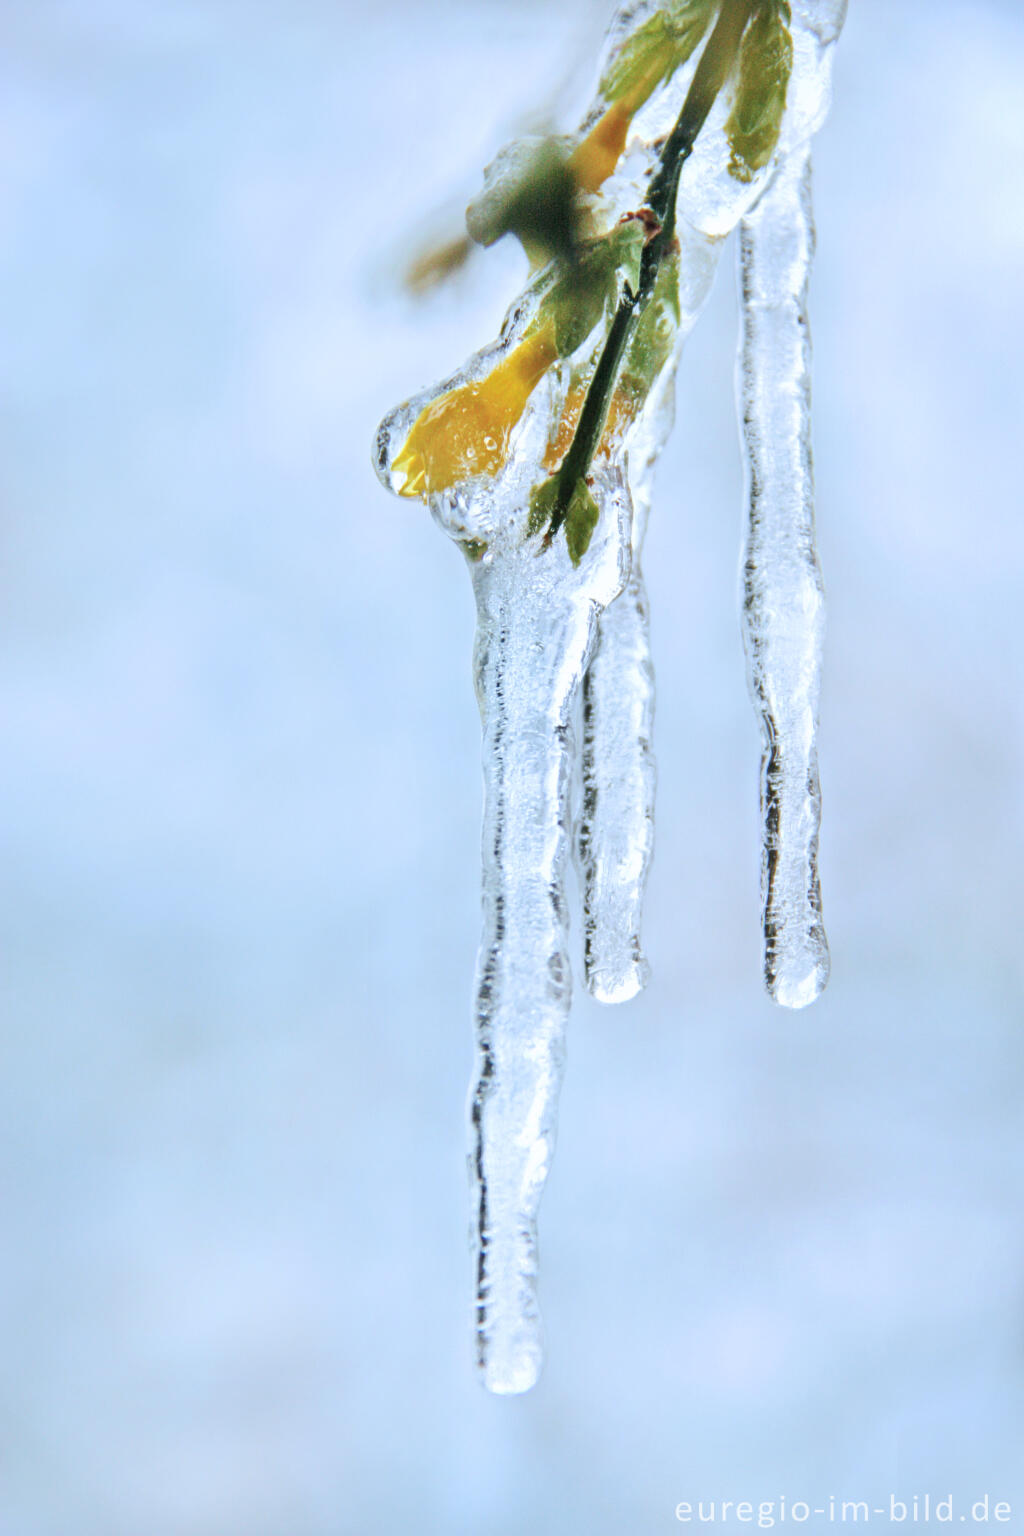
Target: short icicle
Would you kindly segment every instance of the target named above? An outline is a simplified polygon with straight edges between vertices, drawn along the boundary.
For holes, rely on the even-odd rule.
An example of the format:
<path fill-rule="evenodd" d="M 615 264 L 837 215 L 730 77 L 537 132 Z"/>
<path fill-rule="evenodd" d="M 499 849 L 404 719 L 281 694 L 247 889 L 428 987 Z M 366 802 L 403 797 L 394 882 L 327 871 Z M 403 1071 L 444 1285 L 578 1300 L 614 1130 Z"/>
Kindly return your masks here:
<path fill-rule="evenodd" d="M 641 942 L 642 905 L 653 849 L 656 770 L 652 741 L 655 703 L 654 671 L 650 647 L 648 598 L 641 568 L 641 552 L 649 516 L 655 465 L 670 431 L 674 413 L 675 372 L 680 353 L 710 294 L 723 242 L 705 237 L 681 218 L 676 222 L 679 247 L 674 311 L 665 313 L 674 328 L 673 347 L 641 418 L 627 440 L 624 456 L 633 509 L 631 574 L 621 595 L 600 615 L 596 648 L 583 684 L 582 805 L 575 847 L 583 894 L 584 966 L 588 990 L 600 1003 L 623 1003 L 645 987 L 650 970 Z"/>
<path fill-rule="evenodd" d="M 654 672 L 650 653 L 647 593 L 637 564 L 625 589 L 601 617 L 599 646 L 584 678 L 582 764 L 583 798 L 577 838 L 577 855 L 583 883 L 584 963 L 588 990 L 601 1003 L 628 1001 L 646 985 L 650 969 L 641 945 L 642 900 L 653 846 L 655 771 L 652 743 L 654 707 Z"/>
<path fill-rule="evenodd" d="M 829 977 L 829 952 L 823 924 L 817 864 L 820 800 L 817 754 L 817 722 L 825 598 L 815 544 L 814 497 L 810 435 L 811 351 L 807 314 L 807 290 L 814 245 L 809 148 L 805 146 L 780 164 L 768 189 L 740 226 L 742 337 L 738 391 L 746 465 L 749 518 L 743 564 L 743 630 L 751 692 L 762 722 L 763 914 L 765 984 L 774 1001 L 791 1008 L 803 1007 L 818 998 Z"/>

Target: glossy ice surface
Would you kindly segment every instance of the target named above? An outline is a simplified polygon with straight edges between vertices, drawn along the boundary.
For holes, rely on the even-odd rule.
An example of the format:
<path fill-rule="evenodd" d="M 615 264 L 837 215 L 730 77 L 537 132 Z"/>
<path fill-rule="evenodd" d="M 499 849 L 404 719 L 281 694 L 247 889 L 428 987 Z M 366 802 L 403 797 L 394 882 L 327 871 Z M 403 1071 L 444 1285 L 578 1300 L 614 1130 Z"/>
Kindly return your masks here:
<path fill-rule="evenodd" d="M 807 289 L 813 246 L 809 154 L 805 149 L 782 164 L 761 201 L 741 225 L 740 248 L 743 329 L 738 386 L 746 462 L 749 523 L 743 562 L 743 629 L 752 695 L 763 725 L 762 783 L 765 982 L 775 1001 L 795 1009 L 814 1001 L 828 981 L 829 952 L 822 922 L 817 856 L 821 807 L 817 747 L 818 704 L 825 598 L 816 552 L 810 430 L 810 341 L 807 317 Z"/>
<path fill-rule="evenodd" d="M 723 90 L 683 167 L 677 198 L 677 244 L 635 334 L 646 347 L 626 352 L 589 477 L 597 522 L 581 560 L 566 531 L 547 540 L 529 524 L 531 496 L 568 451 L 583 398 L 626 281 L 611 268 L 603 287 L 578 283 L 586 323 L 565 326 L 574 290 L 553 262 L 510 309 L 500 338 L 444 383 L 400 405 L 380 426 L 375 459 L 382 483 L 402 496 L 422 495 L 438 523 L 465 551 L 476 597 L 475 677 L 482 722 L 484 771 L 483 916 L 476 1009 L 479 1072 L 470 1100 L 478 1358 L 486 1386 L 499 1393 L 521 1392 L 535 1382 L 543 1356 L 537 1297 L 537 1211 L 553 1152 L 571 982 L 565 874 L 574 845 L 583 891 L 583 965 L 589 991 L 601 1002 L 624 1002 L 643 988 L 649 973 L 640 932 L 642 898 L 653 845 L 653 676 L 641 558 L 653 467 L 670 423 L 673 375 L 680 347 L 707 299 L 725 234 L 741 224 L 744 319 L 740 396 L 750 487 L 750 531 L 745 560 L 744 630 L 753 692 L 765 731 L 763 869 L 766 984 L 777 1003 L 799 1008 L 817 997 L 829 974 L 815 862 L 820 811 L 816 743 L 822 595 L 814 543 L 806 291 L 812 241 L 808 141 L 827 111 L 832 47 L 842 16 L 841 5 L 795 6 L 787 103 L 775 154 L 740 178 L 735 172 L 727 126 L 732 96 Z M 600 266 L 602 235 L 643 202 L 660 144 L 679 114 L 700 55 L 700 49 L 653 93 L 594 105 L 573 152 L 584 186 L 595 193 L 585 273 Z M 501 195 L 534 151 L 526 147 L 499 158 L 469 222 L 485 236 L 502 214 Z M 658 10 L 653 4 L 631 10 L 611 28 L 601 80 L 629 40 Z M 579 758 L 582 806 L 574 838 L 572 789 Z"/>

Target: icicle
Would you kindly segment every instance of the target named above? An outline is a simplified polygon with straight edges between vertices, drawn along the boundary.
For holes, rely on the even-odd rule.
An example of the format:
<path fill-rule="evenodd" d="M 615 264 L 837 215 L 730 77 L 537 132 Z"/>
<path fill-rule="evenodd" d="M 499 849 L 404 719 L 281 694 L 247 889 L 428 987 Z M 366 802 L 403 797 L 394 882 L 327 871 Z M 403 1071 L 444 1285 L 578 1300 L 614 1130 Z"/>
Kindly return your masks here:
<path fill-rule="evenodd" d="M 636 569 L 625 591 L 601 617 L 599 647 L 586 673 L 583 692 L 583 801 L 577 848 L 584 889 L 584 956 L 588 989 L 599 1002 L 612 1003 L 628 1000 L 646 985 L 650 969 L 641 947 L 640 924 L 643 893 L 652 850 L 655 771 L 651 742 L 654 708 L 654 674 L 650 654 L 647 598 L 641 575 Z"/>
<path fill-rule="evenodd" d="M 515 530 L 496 558 L 490 553 L 472 567 L 478 612 L 474 675 L 482 717 L 485 796 L 483 831 L 483 926 L 477 985 L 478 1078 L 470 1096 L 471 1154 L 477 1245 L 477 1358 L 487 1387 L 498 1393 L 522 1393 L 535 1382 L 542 1360 L 541 1324 L 536 1297 L 536 1213 L 552 1159 L 571 987 L 565 881 L 568 848 L 569 788 L 573 753 L 572 720 L 578 687 L 593 648 L 598 614 L 621 588 L 629 552 L 629 502 L 607 475 L 597 487 L 603 514 L 585 558 L 575 569 L 562 542 L 542 555 Z"/>
<path fill-rule="evenodd" d="M 792 1008 L 804 1007 L 821 993 L 829 976 L 829 953 L 822 921 L 817 861 L 820 802 L 816 739 L 824 602 L 815 544 L 813 482 L 810 436 L 810 340 L 806 309 L 808 281 L 814 243 L 808 146 L 781 163 L 765 195 L 741 224 L 742 352 L 738 390 L 746 458 L 749 522 L 743 565 L 743 629 L 751 690 L 765 732 L 762 771 L 764 969 L 766 988 L 777 1002 Z"/>
<path fill-rule="evenodd" d="M 654 466 L 673 424 L 675 371 L 681 349 L 709 297 L 722 246 L 679 220 L 680 253 L 676 266 L 677 311 L 672 315 L 674 333 L 671 358 L 625 450 L 634 512 L 632 570 L 625 590 L 600 617 L 596 650 L 583 682 L 583 798 L 575 852 L 583 886 L 585 972 L 589 991 L 599 1001 L 612 1004 L 630 999 L 646 985 L 650 967 L 643 953 L 640 933 L 643 897 L 653 846 L 656 771 L 653 752 L 654 674 L 650 651 L 648 602 L 639 559 L 649 515 Z"/>

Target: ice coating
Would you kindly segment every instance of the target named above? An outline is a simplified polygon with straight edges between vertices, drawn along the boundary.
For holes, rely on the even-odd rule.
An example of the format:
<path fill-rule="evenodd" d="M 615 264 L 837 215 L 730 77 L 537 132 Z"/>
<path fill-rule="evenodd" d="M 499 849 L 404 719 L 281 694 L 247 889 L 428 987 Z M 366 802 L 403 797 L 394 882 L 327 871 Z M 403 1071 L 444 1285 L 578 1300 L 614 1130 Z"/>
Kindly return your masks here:
<path fill-rule="evenodd" d="M 762 722 L 763 910 L 765 984 L 776 1002 L 797 1009 L 819 996 L 829 977 L 829 953 L 822 921 L 817 861 L 820 800 L 817 755 L 817 720 L 825 599 L 815 545 L 814 495 L 810 435 L 810 338 L 807 317 L 807 289 L 814 244 L 809 153 L 806 147 L 781 163 L 759 205 L 743 222 L 740 233 L 742 339 L 738 389 L 746 463 L 749 521 L 743 560 L 743 628 L 751 691 Z"/>
<path fill-rule="evenodd" d="M 650 650 L 648 601 L 641 568 L 641 552 L 650 506 L 654 468 L 673 421 L 675 359 L 708 299 L 722 246 L 681 221 L 678 228 L 680 251 L 675 356 L 623 449 L 634 511 L 630 573 L 625 589 L 598 619 L 598 643 L 584 679 L 582 721 L 582 807 L 576 847 L 583 891 L 584 965 L 588 989 L 599 1002 L 624 1002 L 641 990 L 650 976 L 641 941 L 642 902 L 653 848 L 656 770 L 653 753 L 654 673 Z"/>
<path fill-rule="evenodd" d="M 653 846 L 655 767 L 652 748 L 654 705 L 654 674 L 650 651 L 647 596 L 638 566 L 624 591 L 602 616 L 598 647 L 583 682 L 582 808 L 576 848 L 584 895 L 584 964 L 588 989 L 600 1003 L 626 1002 L 645 986 L 651 970 L 643 952 L 640 932 L 643 894 Z"/>
<path fill-rule="evenodd" d="M 737 171 L 730 131 L 742 88 L 730 77 L 712 102 L 678 178 L 673 241 L 671 213 L 651 220 L 650 188 L 656 183 L 666 142 L 698 93 L 703 47 L 738 0 L 672 0 L 630 6 L 614 21 L 601 68 L 602 86 L 577 135 L 540 146 L 556 182 L 567 165 L 578 178 L 581 243 L 539 269 L 507 315 L 500 337 L 455 374 L 391 411 L 377 434 L 376 470 L 387 488 L 419 498 L 466 555 L 477 604 L 475 680 L 483 725 L 483 926 L 476 985 L 477 1072 L 470 1092 L 470 1159 L 476 1252 L 476 1348 L 484 1385 L 498 1394 L 525 1392 L 543 1362 L 537 1297 L 537 1214 L 553 1151 L 571 995 L 566 881 L 571 846 L 583 890 L 584 974 L 591 993 L 603 1003 L 631 998 L 648 980 L 641 938 L 643 889 L 653 846 L 653 679 L 646 598 L 639 558 L 651 500 L 651 479 L 671 419 L 674 372 L 679 350 L 706 302 L 725 236 L 739 225 L 744 324 L 740 389 L 751 517 L 744 562 L 744 630 L 751 684 L 767 740 L 763 776 L 765 977 L 773 997 L 786 1007 L 810 1003 L 824 986 L 828 970 L 816 868 L 819 797 L 815 748 L 822 615 L 820 578 L 813 543 L 806 288 L 812 244 L 808 141 L 828 110 L 832 48 L 846 6 L 837 0 L 772 0 L 775 17 L 790 17 L 785 47 L 792 50 L 778 137 Z M 579 486 L 585 507 L 584 530 L 535 518 L 538 488 L 550 491 L 583 435 L 581 425 L 625 306 L 634 305 L 598 430 Z M 671 10 L 676 42 L 697 15 L 693 48 L 656 88 L 616 90 L 616 61 L 641 27 Z M 505 228 L 507 185 L 535 161 L 537 141 L 507 150 L 489 170 L 484 193 L 470 209 L 469 227 L 485 245 Z M 668 225 L 656 284 L 635 302 L 647 246 Z M 579 762 L 583 796 L 578 826 L 570 829 L 572 776 Z"/>
<path fill-rule="evenodd" d="M 724 124 L 731 104 L 726 94 L 714 106 L 705 131 L 681 174 L 678 209 L 695 227 L 710 236 L 723 236 L 731 232 L 762 195 L 778 162 L 808 143 L 826 117 L 830 101 L 834 43 L 845 9 L 830 0 L 807 0 L 793 5 L 790 30 L 793 46 L 793 60 L 776 156 L 748 182 L 737 181 L 728 171 L 729 156 Z"/>
<path fill-rule="evenodd" d="M 776 156 L 748 181 L 737 180 L 729 171 L 730 151 L 724 129 L 734 94 L 728 85 L 714 105 L 680 176 L 677 205 L 678 216 L 710 238 L 725 238 L 760 198 L 779 160 L 809 142 L 824 120 L 830 104 L 834 46 L 845 17 L 848 0 L 792 0 L 790 30 L 794 54 Z M 699 49 L 662 89 L 654 93 L 632 120 L 625 157 L 603 190 L 606 201 L 618 211 L 636 204 L 651 166 L 650 147 L 668 132 L 682 105 L 697 66 Z M 603 74 L 623 38 L 662 7 L 654 0 L 628 8 L 610 28 L 601 66 Z M 601 112 L 597 105 L 584 121 L 590 124 Z"/>
<path fill-rule="evenodd" d="M 536 1296 L 536 1215 L 552 1156 L 571 988 L 566 890 L 575 699 L 594 644 L 598 615 L 620 591 L 628 568 L 631 506 L 618 475 L 606 469 L 595 478 L 601 518 L 584 559 L 574 568 L 563 541 L 555 544 L 541 558 L 514 526 L 472 568 L 478 618 L 473 667 L 482 723 L 484 784 L 483 855 L 483 929 L 478 964 L 476 1007 L 478 1074 L 470 1096 L 471 1145 L 470 1160 L 477 1251 L 476 1328 L 478 1362 L 488 1389 L 500 1393 L 522 1393 L 535 1383 L 542 1359 L 541 1325 Z"/>

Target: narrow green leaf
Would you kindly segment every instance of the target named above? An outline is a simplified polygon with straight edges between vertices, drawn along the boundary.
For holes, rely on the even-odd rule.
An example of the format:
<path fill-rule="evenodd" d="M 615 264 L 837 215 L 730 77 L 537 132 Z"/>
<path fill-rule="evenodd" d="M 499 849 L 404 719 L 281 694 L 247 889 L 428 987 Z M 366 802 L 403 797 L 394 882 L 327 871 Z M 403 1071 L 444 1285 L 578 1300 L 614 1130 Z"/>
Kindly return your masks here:
<path fill-rule="evenodd" d="M 532 490 L 530 501 L 530 508 L 527 526 L 527 536 L 532 537 L 541 532 L 551 521 L 557 504 L 560 487 L 560 477 L 556 472 Z"/>
<path fill-rule="evenodd" d="M 638 290 L 640 282 L 640 270 L 644 245 L 648 235 L 648 227 L 642 218 L 632 216 L 623 219 L 611 232 L 608 238 L 612 244 L 617 269 L 629 284 L 634 293 Z"/>
<path fill-rule="evenodd" d="M 625 97 L 633 111 L 638 110 L 661 83 L 667 79 L 690 57 L 707 28 L 718 0 L 675 0 L 656 12 L 623 42 L 612 58 L 600 84 L 601 95 L 610 106 Z"/>
<path fill-rule="evenodd" d="M 725 125 L 730 151 L 729 173 L 740 182 L 749 182 L 769 161 L 778 141 L 793 61 L 793 45 L 790 31 L 791 11 L 789 0 L 759 0 L 741 44 L 738 79 L 734 104 Z"/>
<path fill-rule="evenodd" d="M 663 259 L 650 300 L 641 312 L 627 347 L 620 372 L 617 389 L 630 395 L 636 408 L 642 405 L 674 349 L 680 317 L 679 292 L 679 251 L 674 251 Z"/>
<path fill-rule="evenodd" d="M 541 302 L 530 329 L 534 330 L 550 323 L 553 327 L 556 350 L 560 357 L 571 356 L 603 319 L 606 306 L 613 306 L 618 300 L 620 272 L 635 290 L 639 280 L 640 261 L 646 230 L 641 220 L 629 219 L 616 226 L 609 234 L 582 247 L 574 265 L 563 270 Z"/>
<path fill-rule="evenodd" d="M 549 316 L 553 322 L 556 351 L 560 357 L 570 356 L 602 320 L 606 304 L 614 301 L 616 254 L 608 240 L 601 240 L 584 252 L 574 271 L 567 272 L 555 285 L 541 306 L 537 319 L 542 322 Z"/>
<path fill-rule="evenodd" d="M 548 526 L 553 534 L 564 524 L 568 551 L 573 565 L 578 566 L 589 546 L 593 531 L 599 519 L 598 507 L 583 478 L 578 479 L 562 516 L 558 515 L 562 489 L 562 475 L 556 472 L 533 490 L 530 499 L 530 509 L 527 526 L 528 538 L 537 535 Z"/>
<path fill-rule="evenodd" d="M 594 529 L 599 519 L 599 509 L 584 480 L 580 478 L 576 484 L 566 512 L 565 526 L 568 551 L 573 565 L 578 567 L 589 546 Z"/>
<path fill-rule="evenodd" d="M 576 181 L 568 165 L 565 147 L 556 139 L 545 139 L 534 144 L 521 140 L 488 174 L 495 177 L 467 208 L 466 219 L 469 236 L 476 243 L 486 247 L 510 233 L 520 240 L 529 257 L 544 262 L 554 258 L 573 261 L 579 246 L 580 218 Z"/>

